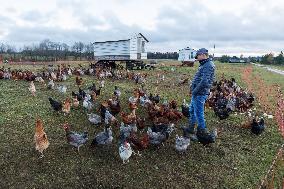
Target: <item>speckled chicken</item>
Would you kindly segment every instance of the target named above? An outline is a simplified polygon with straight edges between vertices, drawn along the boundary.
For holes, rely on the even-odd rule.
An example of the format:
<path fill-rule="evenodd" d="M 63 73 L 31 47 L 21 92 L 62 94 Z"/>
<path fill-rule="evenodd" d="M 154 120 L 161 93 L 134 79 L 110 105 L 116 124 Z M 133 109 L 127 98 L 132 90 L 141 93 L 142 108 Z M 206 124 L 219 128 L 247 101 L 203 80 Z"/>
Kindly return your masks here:
<path fill-rule="evenodd" d="M 182 136 L 180 136 L 176 135 L 175 148 L 179 153 L 184 153 L 187 149 L 190 144 L 190 139 L 186 137 Z"/>
<path fill-rule="evenodd" d="M 70 130 L 70 125 L 67 123 L 66 122 L 63 126 L 64 129 L 66 133 L 66 137 L 68 144 L 69 144 L 77 148 L 77 149 L 79 153 L 79 148 L 83 145 L 88 141 L 88 132 L 78 133 Z"/>

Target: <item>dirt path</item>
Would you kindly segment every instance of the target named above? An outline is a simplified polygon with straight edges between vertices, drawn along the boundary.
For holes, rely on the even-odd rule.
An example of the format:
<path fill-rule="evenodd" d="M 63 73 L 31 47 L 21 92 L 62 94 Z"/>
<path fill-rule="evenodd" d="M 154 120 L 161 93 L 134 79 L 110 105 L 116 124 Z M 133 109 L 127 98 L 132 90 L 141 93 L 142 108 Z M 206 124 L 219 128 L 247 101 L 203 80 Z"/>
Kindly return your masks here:
<path fill-rule="evenodd" d="M 261 67 L 268 70 L 269 71 L 279 74 L 284 76 L 284 71 L 277 69 L 268 67 L 268 66 L 258 64 L 252 63 L 252 64 L 256 66 Z"/>

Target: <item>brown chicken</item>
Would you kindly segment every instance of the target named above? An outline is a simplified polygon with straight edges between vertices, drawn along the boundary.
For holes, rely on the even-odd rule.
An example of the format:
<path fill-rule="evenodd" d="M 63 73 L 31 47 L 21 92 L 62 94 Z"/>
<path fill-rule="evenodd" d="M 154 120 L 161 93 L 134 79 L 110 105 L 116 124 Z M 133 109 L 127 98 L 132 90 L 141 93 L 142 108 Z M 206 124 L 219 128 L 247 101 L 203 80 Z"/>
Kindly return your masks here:
<path fill-rule="evenodd" d="M 137 117 L 136 122 L 137 128 L 140 130 L 142 130 L 146 127 L 145 122 L 145 118 L 143 118 Z"/>
<path fill-rule="evenodd" d="M 178 110 L 171 110 L 166 113 L 166 117 L 168 118 L 170 122 L 175 123 L 181 119 L 182 119 L 183 115 L 182 113 L 177 111 Z"/>
<path fill-rule="evenodd" d="M 41 120 L 39 119 L 37 119 L 36 123 L 34 139 L 35 143 L 35 146 L 36 150 L 40 152 L 41 154 L 40 158 L 44 157 L 43 152 L 43 151 L 47 149 L 49 145 L 49 143 L 46 133 L 44 131 L 43 124 Z"/>
<path fill-rule="evenodd" d="M 140 157 L 142 155 L 138 152 L 143 150 L 146 149 L 149 145 L 149 138 L 148 134 L 145 133 L 141 138 L 138 138 L 136 134 L 133 132 L 131 132 L 130 137 L 129 135 L 127 142 L 128 140 L 133 149 L 139 151 L 137 152 Z"/>
<path fill-rule="evenodd" d="M 83 85 L 83 78 L 81 78 L 78 76 L 76 76 L 76 84 L 79 86 Z"/>
<path fill-rule="evenodd" d="M 137 109 L 137 103 L 129 102 L 129 108 L 131 111 L 135 109 Z"/>
<path fill-rule="evenodd" d="M 69 114 L 70 112 L 71 106 L 71 102 L 70 98 L 68 98 L 63 102 L 62 111 L 64 114 Z"/>
<path fill-rule="evenodd" d="M 120 113 L 122 120 L 122 121 L 124 124 L 128 124 L 128 125 L 136 122 L 136 116 L 135 111 L 133 111 L 129 114 L 125 113 L 126 112 L 121 112 L 121 115 Z"/>
<path fill-rule="evenodd" d="M 117 98 L 113 97 L 113 99 L 109 99 L 108 101 L 108 105 L 110 110 L 110 113 L 114 116 L 116 116 L 119 112 L 120 114 L 121 109 L 120 102 Z"/>

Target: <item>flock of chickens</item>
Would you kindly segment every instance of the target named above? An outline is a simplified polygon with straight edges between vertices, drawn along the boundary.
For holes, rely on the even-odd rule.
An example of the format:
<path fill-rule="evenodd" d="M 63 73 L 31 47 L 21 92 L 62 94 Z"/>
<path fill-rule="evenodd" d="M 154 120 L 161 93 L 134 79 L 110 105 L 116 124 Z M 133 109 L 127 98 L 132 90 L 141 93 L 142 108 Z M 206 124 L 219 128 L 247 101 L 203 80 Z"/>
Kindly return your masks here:
<path fill-rule="evenodd" d="M 169 102 L 161 98 L 159 94 L 149 94 L 141 87 L 133 90 L 133 95 L 129 97 L 127 104 L 129 112 L 122 111 L 120 99 L 121 95 L 124 95 L 116 85 L 111 98 L 98 103 L 98 98 L 101 94 L 101 90 L 104 86 L 104 80 L 108 77 L 115 79 L 127 78 L 134 81 L 138 84 L 143 84 L 147 77 L 147 74 L 137 74 L 127 71 L 126 72 L 109 70 L 95 70 L 91 68 L 86 69 L 81 67 L 77 68 L 72 68 L 69 66 L 58 66 L 58 70 L 47 70 L 40 73 L 35 73 L 27 71 L 4 69 L 0 69 L 0 79 L 25 80 L 31 82 L 28 89 L 34 97 L 36 93 L 35 81 L 41 83 L 49 89 L 53 90 L 57 89 L 60 93 L 66 93 L 67 87 L 63 85 L 55 86 L 54 81 L 65 81 L 69 76 L 76 75 L 75 83 L 78 87 L 78 91 L 72 91 L 69 97 L 62 102 L 50 97 L 48 99 L 52 109 L 56 112 L 66 115 L 70 113 L 72 107 L 74 107 L 74 111 L 82 106 L 88 112 L 86 116 L 91 123 L 103 127 L 102 131 L 96 134 L 91 143 L 93 147 L 104 145 L 112 145 L 114 137 L 113 131 L 118 132 L 118 151 L 123 163 L 128 162 L 132 154 L 138 154 L 149 147 L 149 145 L 158 146 L 163 145 L 170 137 L 179 121 L 184 117 L 189 117 L 189 108 L 184 99 L 180 112 L 177 101 L 173 100 Z M 234 79 L 229 80 L 223 79 L 218 82 L 215 82 L 209 96 L 206 106 L 212 107 L 216 115 L 221 119 L 227 118 L 231 112 L 236 111 L 243 112 L 250 108 L 253 104 L 254 99 L 253 95 L 241 89 L 236 83 Z M 65 130 L 67 142 L 72 146 L 76 147 L 79 153 L 79 148 L 87 143 L 89 139 L 87 132 L 78 133 L 72 130 L 70 124 L 64 122 L 63 129 Z M 42 120 L 37 119 L 34 138 L 37 150 L 41 153 L 41 157 L 43 157 L 43 151 L 47 149 L 49 145 L 47 134 L 45 133 Z M 184 132 L 183 136 L 176 135 L 175 148 L 178 152 L 182 153 L 186 151 L 190 143 L 190 140 Z M 86 89 L 82 89 L 84 82 L 82 75 L 96 75 L 100 81 L 100 85 L 98 88 L 95 83 Z M 264 119 L 259 120 L 254 119 L 251 124 L 251 131 L 256 134 L 260 134 L 264 129 Z M 148 116 L 137 115 L 136 111 L 138 107 L 143 109 Z M 94 112 L 95 106 L 95 102 L 100 104 L 98 110 Z M 208 145 L 205 140 L 202 145 Z M 45 80 L 49 83 L 46 85 Z"/>
<path fill-rule="evenodd" d="M 234 78 L 230 80 L 225 79 L 223 75 L 220 81 L 215 81 L 210 91 L 210 94 L 206 102 L 206 106 L 213 109 L 215 113 L 220 119 L 220 120 L 228 118 L 232 112 L 241 112 L 239 113 L 249 112 L 253 105 L 255 98 L 252 93 L 245 90 L 238 86 Z M 264 131 L 265 127 L 263 118 L 254 117 L 247 123 L 246 123 L 244 127 L 251 128 L 251 132 L 258 135 Z"/>

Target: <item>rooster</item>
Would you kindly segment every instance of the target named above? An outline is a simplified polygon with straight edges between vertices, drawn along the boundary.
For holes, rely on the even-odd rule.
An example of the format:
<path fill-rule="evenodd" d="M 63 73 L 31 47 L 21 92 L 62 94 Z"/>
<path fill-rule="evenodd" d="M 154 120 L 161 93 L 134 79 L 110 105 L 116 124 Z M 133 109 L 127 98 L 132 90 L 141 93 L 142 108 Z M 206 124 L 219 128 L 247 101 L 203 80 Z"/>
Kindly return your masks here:
<path fill-rule="evenodd" d="M 70 112 L 71 106 L 71 102 L 70 98 L 68 98 L 63 102 L 62 111 L 64 114 L 69 114 Z"/>
<path fill-rule="evenodd" d="M 48 98 L 51 105 L 54 110 L 57 111 L 57 112 L 62 110 L 62 103 L 57 101 L 56 101 L 50 97 Z"/>
<path fill-rule="evenodd" d="M 29 89 L 28 87 L 29 90 L 32 94 L 32 96 L 35 96 L 36 89 L 34 84 L 32 80 L 30 83 Z"/>
<path fill-rule="evenodd" d="M 35 145 L 36 150 L 40 152 L 41 154 L 40 158 L 44 157 L 43 152 L 43 151 L 47 149 L 49 145 L 49 143 L 46 133 L 44 131 L 43 124 L 41 120 L 39 118 L 36 122 L 35 133 L 34 137 Z"/>
<path fill-rule="evenodd" d="M 77 148 L 78 154 L 79 152 L 79 148 L 87 142 L 88 138 L 88 132 L 85 131 L 84 133 L 77 133 L 73 131 L 70 131 L 70 125 L 67 123 L 66 122 L 63 126 L 64 129 L 66 133 L 66 138 L 68 143 L 73 146 Z"/>

